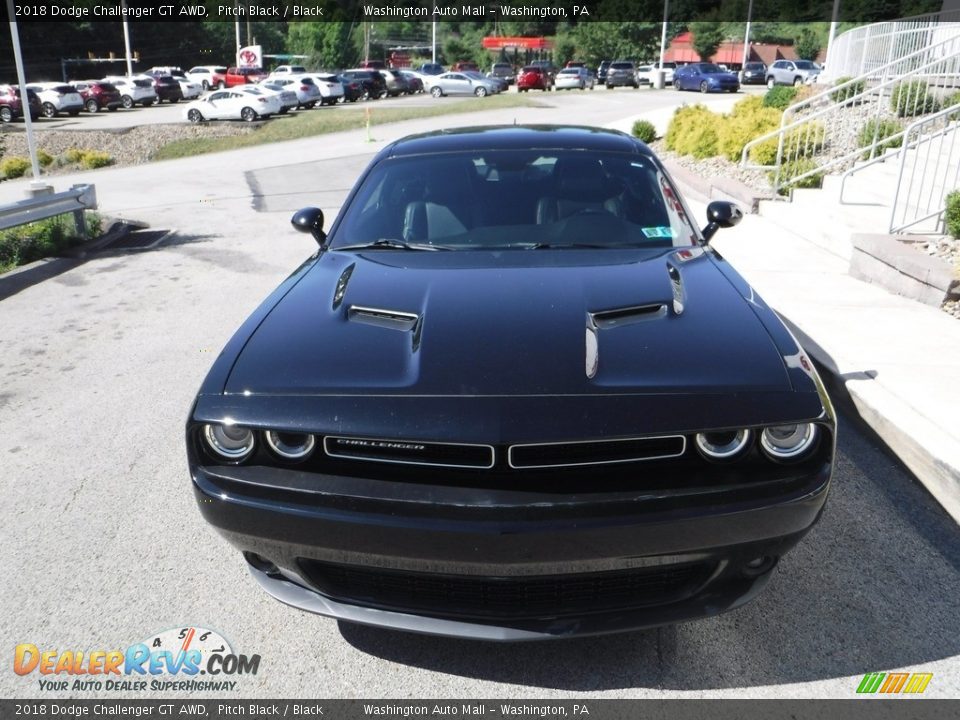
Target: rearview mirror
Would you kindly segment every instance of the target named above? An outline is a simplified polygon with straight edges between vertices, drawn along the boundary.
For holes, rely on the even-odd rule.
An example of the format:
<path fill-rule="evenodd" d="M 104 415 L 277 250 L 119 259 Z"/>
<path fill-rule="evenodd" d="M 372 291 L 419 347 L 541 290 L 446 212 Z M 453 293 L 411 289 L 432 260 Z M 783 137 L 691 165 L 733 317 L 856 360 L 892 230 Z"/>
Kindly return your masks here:
<path fill-rule="evenodd" d="M 708 242 L 719 229 L 733 227 L 739 223 L 743 217 L 743 213 L 737 205 L 731 202 L 725 201 L 714 201 L 709 204 L 707 208 L 707 214 L 708 224 L 702 231 L 703 236 Z"/>
<path fill-rule="evenodd" d="M 326 235 L 323 229 L 324 219 L 323 212 L 319 208 L 311 207 L 307 207 L 296 212 L 291 219 L 291 223 L 294 228 L 301 232 L 309 232 L 321 247 L 326 242 Z"/>

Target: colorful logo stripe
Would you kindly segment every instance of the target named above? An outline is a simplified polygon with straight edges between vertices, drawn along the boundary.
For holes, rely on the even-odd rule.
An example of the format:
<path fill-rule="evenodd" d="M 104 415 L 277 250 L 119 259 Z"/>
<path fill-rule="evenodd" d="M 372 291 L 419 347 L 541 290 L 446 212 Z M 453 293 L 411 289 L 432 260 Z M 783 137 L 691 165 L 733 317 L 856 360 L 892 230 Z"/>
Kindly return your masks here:
<path fill-rule="evenodd" d="M 877 672 L 865 674 L 856 691 L 859 694 L 873 694 L 877 693 L 886 694 L 916 694 L 923 693 L 933 677 L 933 673 L 888 673 Z"/>

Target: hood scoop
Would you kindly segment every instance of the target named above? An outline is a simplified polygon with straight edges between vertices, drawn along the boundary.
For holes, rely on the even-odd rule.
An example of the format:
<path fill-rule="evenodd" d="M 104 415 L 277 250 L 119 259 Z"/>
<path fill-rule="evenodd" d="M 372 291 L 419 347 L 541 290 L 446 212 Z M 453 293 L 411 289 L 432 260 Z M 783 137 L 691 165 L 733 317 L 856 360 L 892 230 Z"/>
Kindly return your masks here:
<path fill-rule="evenodd" d="M 411 331 L 418 326 L 420 318 L 419 314 L 400 311 L 351 305 L 347 311 L 347 320 L 353 322 L 400 331 Z"/>
<path fill-rule="evenodd" d="M 589 313 L 589 322 L 593 327 L 603 330 L 665 317 L 667 313 L 667 305 L 661 303 L 626 307 L 603 311 Z"/>

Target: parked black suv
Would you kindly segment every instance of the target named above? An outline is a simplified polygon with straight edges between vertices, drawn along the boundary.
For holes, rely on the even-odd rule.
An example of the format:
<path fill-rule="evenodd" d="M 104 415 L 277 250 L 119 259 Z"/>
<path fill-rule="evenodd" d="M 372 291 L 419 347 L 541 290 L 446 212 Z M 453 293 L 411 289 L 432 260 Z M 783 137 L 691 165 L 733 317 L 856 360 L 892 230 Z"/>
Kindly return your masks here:
<path fill-rule="evenodd" d="M 351 81 L 359 82 L 363 89 L 362 99 L 377 99 L 388 96 L 387 84 L 383 76 L 377 70 L 361 69 L 345 70 L 341 75 Z"/>

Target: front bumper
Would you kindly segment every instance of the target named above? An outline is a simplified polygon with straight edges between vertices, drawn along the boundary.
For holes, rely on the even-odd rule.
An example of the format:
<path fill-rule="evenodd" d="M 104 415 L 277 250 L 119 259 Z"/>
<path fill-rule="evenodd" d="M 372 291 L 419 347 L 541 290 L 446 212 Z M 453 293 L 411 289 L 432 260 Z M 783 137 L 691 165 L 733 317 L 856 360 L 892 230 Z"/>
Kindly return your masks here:
<path fill-rule="evenodd" d="M 660 492 L 607 492 L 577 495 L 408 483 L 327 475 L 261 466 L 240 467 L 192 465 L 193 488 L 204 518 L 246 556 L 255 579 L 275 598 L 302 609 L 348 621 L 425 633 L 484 639 L 521 640 L 607 633 L 655 626 L 723 613 L 744 604 L 761 590 L 777 560 L 816 523 L 826 500 L 832 467 L 827 461 L 814 473 L 704 498 Z"/>

